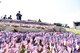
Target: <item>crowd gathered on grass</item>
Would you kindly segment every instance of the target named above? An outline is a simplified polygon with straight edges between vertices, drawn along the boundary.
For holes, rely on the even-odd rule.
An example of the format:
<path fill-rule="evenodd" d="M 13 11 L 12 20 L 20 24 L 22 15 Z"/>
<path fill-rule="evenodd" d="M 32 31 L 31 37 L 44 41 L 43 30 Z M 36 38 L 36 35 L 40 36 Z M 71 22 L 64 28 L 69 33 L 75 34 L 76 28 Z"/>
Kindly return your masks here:
<path fill-rule="evenodd" d="M 79 42 L 80 38 L 79 40 L 80 36 L 80 35 L 76 35 L 70 32 L 27 32 L 23 33 L 17 32 L 11 32 L 1 31 L 0 34 L 0 53 L 79 53 L 80 51 L 80 40 Z"/>

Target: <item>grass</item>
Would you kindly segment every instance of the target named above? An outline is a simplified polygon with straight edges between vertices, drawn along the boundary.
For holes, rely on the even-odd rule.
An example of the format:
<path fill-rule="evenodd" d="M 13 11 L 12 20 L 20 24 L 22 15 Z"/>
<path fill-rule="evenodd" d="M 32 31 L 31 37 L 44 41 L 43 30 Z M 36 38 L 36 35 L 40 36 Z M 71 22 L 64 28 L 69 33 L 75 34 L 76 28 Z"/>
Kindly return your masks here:
<path fill-rule="evenodd" d="M 80 30 L 73 29 L 69 28 L 65 28 L 67 32 L 68 31 L 69 31 L 75 34 L 80 34 Z"/>

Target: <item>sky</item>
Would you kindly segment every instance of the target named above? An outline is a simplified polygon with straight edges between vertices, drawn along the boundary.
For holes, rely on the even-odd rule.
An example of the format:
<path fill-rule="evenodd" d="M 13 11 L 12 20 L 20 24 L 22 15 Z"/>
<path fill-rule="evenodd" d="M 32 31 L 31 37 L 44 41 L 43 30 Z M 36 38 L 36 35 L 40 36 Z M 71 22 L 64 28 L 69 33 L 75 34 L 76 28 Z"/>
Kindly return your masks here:
<path fill-rule="evenodd" d="M 73 27 L 73 21 L 80 21 L 80 0 L 0 0 L 1 1 L 0 6 L 0 16 L 4 16 L 6 13 L 7 17 L 10 15 L 12 15 L 12 18 L 15 19 L 16 19 L 16 13 L 19 11 L 21 11 L 22 16 L 23 14 L 22 19 L 25 20 L 29 19 L 36 20 L 40 19 L 44 22 L 53 23 L 51 24 L 56 23 L 68 24 L 70 27 Z"/>

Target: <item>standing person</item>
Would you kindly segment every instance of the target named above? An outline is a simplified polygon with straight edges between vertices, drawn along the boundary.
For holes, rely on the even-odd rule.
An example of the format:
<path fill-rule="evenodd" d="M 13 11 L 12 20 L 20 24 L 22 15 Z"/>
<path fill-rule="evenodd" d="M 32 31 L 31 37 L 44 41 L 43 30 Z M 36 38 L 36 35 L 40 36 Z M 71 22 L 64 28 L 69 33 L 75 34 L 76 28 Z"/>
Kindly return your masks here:
<path fill-rule="evenodd" d="M 17 20 L 21 20 L 22 14 L 21 16 L 20 11 L 17 11 L 19 12 L 15 15 L 17 16 Z"/>
<path fill-rule="evenodd" d="M 3 19 L 3 16 L 1 16 L 0 19 Z"/>
<path fill-rule="evenodd" d="M 20 49 L 20 53 L 25 53 L 25 45 L 22 45 Z"/>
<path fill-rule="evenodd" d="M 42 22 L 39 18 L 38 22 Z"/>

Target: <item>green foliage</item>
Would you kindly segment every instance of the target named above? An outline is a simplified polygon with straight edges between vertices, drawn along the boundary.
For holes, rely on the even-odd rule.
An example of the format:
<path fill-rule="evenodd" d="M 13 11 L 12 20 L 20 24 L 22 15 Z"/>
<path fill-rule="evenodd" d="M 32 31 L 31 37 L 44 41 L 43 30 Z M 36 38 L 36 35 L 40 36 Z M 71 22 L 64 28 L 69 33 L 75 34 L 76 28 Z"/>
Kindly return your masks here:
<path fill-rule="evenodd" d="M 69 31 L 75 34 L 80 34 L 80 30 L 73 29 L 69 28 L 65 28 L 67 32 L 68 31 Z"/>

